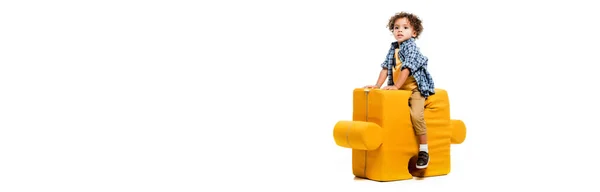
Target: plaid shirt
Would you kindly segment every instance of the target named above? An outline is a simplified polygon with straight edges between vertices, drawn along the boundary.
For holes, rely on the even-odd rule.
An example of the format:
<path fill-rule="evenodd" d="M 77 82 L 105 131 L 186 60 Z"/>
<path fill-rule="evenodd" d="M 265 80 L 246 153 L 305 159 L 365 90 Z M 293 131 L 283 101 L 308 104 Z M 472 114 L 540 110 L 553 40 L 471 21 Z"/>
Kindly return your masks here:
<path fill-rule="evenodd" d="M 400 48 L 398 54 L 399 58 L 402 63 L 401 69 L 408 68 L 410 73 L 414 77 L 420 92 L 426 99 L 431 95 L 435 94 L 434 88 L 434 83 L 432 78 L 430 74 L 427 69 L 428 58 L 426 56 L 422 55 L 413 38 L 411 38 L 399 44 L 396 41 L 392 43 L 388 53 L 385 61 L 380 66 L 388 69 L 388 85 L 394 85 L 393 78 L 393 69 L 396 65 L 394 57 L 394 52 L 396 48 Z"/>

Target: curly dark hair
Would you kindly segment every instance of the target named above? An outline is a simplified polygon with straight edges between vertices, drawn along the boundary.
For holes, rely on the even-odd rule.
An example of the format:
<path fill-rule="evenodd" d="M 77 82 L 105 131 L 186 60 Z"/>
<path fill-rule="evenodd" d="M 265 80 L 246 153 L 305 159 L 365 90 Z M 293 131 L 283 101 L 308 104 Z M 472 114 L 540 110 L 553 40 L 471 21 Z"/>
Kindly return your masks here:
<path fill-rule="evenodd" d="M 393 31 L 394 24 L 397 19 L 406 18 L 409 22 L 413 29 L 416 34 L 415 40 L 416 39 L 418 39 L 423 30 L 422 22 L 419 17 L 411 13 L 403 12 L 396 13 L 396 14 L 390 18 L 387 26 L 390 31 Z"/>

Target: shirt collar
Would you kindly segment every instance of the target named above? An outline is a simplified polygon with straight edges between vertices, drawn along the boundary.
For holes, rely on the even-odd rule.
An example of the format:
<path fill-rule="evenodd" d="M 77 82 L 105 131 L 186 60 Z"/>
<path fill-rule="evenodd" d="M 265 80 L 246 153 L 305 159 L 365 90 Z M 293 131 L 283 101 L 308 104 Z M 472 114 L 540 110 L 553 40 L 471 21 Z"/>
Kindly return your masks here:
<path fill-rule="evenodd" d="M 398 47 L 403 46 L 409 43 L 413 43 L 415 41 L 414 38 L 410 38 L 404 41 L 400 44 L 396 41 L 392 42 L 391 45 L 391 46 L 395 48 L 400 48 Z"/>

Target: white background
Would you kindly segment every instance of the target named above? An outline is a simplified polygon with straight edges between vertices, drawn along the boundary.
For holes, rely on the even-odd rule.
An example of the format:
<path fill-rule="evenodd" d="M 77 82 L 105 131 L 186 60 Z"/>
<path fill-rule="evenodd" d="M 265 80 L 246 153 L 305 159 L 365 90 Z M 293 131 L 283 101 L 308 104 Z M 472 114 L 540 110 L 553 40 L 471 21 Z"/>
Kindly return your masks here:
<path fill-rule="evenodd" d="M 593 174 L 599 171 L 597 163 L 598 97 L 597 89 L 598 43 L 597 7 L 583 1 L 552 2 L 548 1 L 334 1 L 120 1 L 3 1 L 0 5 L 0 191 L 205 191 L 262 190 L 300 191 L 313 190 L 344 191 L 442 191 L 529 189 L 571 189 L 580 191 L 598 191 Z M 353 179 L 350 150 L 336 146 L 333 140 L 333 126 L 339 120 L 352 119 L 352 89 L 374 83 L 393 37 L 386 28 L 389 17 L 400 11 L 414 12 L 423 20 L 424 32 L 417 42 L 423 53 L 430 58 L 429 68 L 437 87 L 449 90 L 452 118 L 465 120 L 468 136 L 463 144 L 452 146 L 452 171 L 448 176 L 386 183 Z"/>

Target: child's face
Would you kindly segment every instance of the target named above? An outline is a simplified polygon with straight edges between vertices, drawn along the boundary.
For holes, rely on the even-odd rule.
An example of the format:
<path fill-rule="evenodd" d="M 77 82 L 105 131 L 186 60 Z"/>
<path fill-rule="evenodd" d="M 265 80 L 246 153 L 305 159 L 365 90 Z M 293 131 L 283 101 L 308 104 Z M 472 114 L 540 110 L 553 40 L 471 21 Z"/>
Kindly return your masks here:
<path fill-rule="evenodd" d="M 400 18 L 395 21 L 393 31 L 394 38 L 399 42 L 402 42 L 412 37 L 416 37 L 416 32 L 414 31 L 407 18 Z"/>

